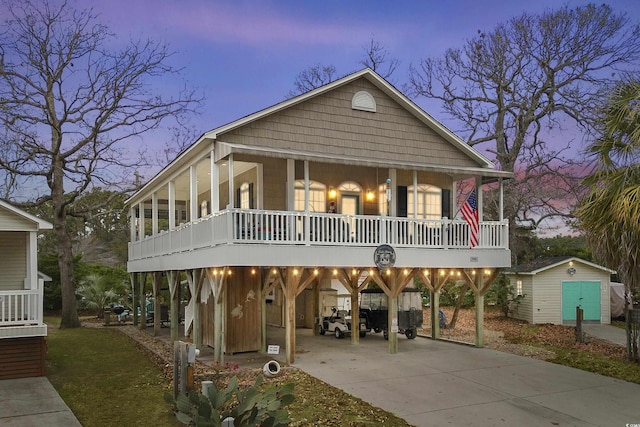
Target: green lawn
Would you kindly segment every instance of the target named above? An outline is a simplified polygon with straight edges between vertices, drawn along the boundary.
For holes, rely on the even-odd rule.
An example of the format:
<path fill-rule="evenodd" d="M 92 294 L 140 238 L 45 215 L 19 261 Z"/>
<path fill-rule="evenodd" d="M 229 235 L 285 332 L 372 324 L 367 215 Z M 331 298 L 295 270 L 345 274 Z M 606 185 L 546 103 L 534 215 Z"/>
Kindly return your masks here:
<path fill-rule="evenodd" d="M 53 327 L 49 328 L 47 363 L 47 377 L 79 420 L 83 426 L 178 426 L 170 406 L 163 400 L 164 393 L 170 391 L 169 382 L 154 363 L 150 360 L 124 335 L 113 329 L 92 328 L 58 329 L 59 319 L 49 318 L 44 321 Z M 300 371 L 286 371 L 279 379 L 278 383 L 294 382 L 295 401 L 287 408 L 291 413 L 292 426 L 366 426 L 382 425 L 390 427 L 407 427 L 408 423 L 394 415 L 373 406 Z"/>
<path fill-rule="evenodd" d="M 133 345 L 127 337 L 109 329 L 78 328 L 61 330 L 50 326 L 47 341 L 46 373 L 48 378 L 83 426 L 87 427 L 96 426 L 138 425 L 161 426 L 177 426 L 178 424 L 163 396 L 168 389 L 168 383 L 157 366 Z M 59 319 L 52 318 L 44 320 L 50 325 L 59 325 Z"/>

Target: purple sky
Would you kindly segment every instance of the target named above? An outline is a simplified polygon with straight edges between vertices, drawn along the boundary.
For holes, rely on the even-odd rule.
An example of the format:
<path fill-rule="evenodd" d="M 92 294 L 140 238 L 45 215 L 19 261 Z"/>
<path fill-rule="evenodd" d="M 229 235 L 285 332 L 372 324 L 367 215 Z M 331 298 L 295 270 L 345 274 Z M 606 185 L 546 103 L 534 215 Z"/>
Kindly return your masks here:
<path fill-rule="evenodd" d="M 175 52 L 174 63 L 184 67 L 184 76 L 188 83 L 201 89 L 206 98 L 201 117 L 194 120 L 197 130 L 201 133 L 282 101 L 293 87 L 294 79 L 299 72 L 314 64 L 335 65 L 339 77 L 362 68 L 358 63 L 363 56 L 363 46 L 373 37 L 401 62 L 393 77 L 399 88 L 406 80 L 409 66 L 422 58 L 440 55 L 447 47 L 461 47 L 464 40 L 476 34 L 478 30 L 491 30 L 497 24 L 525 11 L 535 13 L 564 4 L 557 0 L 523 1 L 519 0 L 361 1 L 330 0 L 316 1 L 293 0 L 277 1 L 147 0 L 108 0 L 91 3 L 103 22 L 125 42 L 128 36 L 167 41 Z M 640 22 L 640 0 L 613 0 L 608 2 L 616 12 L 626 12 L 634 22 Z M 455 123 L 448 123 L 436 104 L 427 105 L 423 98 L 416 102 L 437 119 L 455 129 Z M 589 3 L 585 1 L 567 1 L 570 7 Z M 79 7 L 90 3 L 79 1 Z"/>

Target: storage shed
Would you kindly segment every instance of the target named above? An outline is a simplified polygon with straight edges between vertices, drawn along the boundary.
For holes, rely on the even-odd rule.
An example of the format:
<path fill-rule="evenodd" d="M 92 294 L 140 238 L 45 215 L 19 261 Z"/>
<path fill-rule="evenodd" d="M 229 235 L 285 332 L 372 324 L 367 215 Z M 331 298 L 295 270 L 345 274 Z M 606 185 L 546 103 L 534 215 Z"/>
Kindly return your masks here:
<path fill-rule="evenodd" d="M 511 317 L 527 321 L 534 324 L 548 323 L 555 324 L 574 324 L 576 320 L 576 307 L 580 306 L 584 311 L 584 320 L 588 322 L 610 324 L 610 279 L 612 270 L 576 257 L 563 256 L 536 259 L 528 263 L 517 266 L 505 273 L 515 294 L 524 296 L 517 305 L 512 306 Z"/>

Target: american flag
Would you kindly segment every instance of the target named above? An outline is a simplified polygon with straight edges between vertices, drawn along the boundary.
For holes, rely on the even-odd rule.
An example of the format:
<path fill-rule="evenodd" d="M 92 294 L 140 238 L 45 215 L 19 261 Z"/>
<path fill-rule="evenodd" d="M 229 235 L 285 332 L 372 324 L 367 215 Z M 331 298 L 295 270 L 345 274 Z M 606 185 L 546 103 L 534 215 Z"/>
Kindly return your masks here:
<path fill-rule="evenodd" d="M 479 225 L 477 203 L 476 191 L 474 188 L 471 193 L 467 199 L 461 210 L 462 215 L 466 221 L 469 225 L 470 233 L 470 245 L 473 249 L 478 243 Z"/>

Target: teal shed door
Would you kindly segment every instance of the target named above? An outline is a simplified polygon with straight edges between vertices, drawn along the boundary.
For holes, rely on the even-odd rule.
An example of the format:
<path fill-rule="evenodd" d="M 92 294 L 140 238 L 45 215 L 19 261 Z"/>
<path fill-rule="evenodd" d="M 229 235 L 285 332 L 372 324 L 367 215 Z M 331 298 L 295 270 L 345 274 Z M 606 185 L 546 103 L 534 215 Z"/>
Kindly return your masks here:
<path fill-rule="evenodd" d="M 582 281 L 577 281 L 573 282 L 562 282 L 562 316 L 563 320 L 576 321 L 576 307 L 579 306 L 584 310 L 584 320 L 588 320 L 601 321 L 601 305 L 600 282 Z"/>

